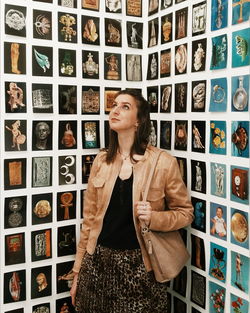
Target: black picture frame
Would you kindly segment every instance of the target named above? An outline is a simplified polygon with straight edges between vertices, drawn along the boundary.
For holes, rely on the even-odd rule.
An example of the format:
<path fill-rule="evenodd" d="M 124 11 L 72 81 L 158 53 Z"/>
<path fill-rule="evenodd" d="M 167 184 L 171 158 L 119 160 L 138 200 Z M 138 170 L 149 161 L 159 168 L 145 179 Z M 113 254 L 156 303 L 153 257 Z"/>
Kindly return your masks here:
<path fill-rule="evenodd" d="M 26 271 L 24 270 L 19 270 L 15 271 L 4 273 L 4 294 L 3 301 L 4 299 L 4 304 L 11 303 L 16 303 L 20 301 L 25 301 L 26 299 Z M 10 281 L 14 281 L 15 285 L 16 283 L 18 288 L 20 292 L 18 293 L 14 292 L 14 290 L 10 289 L 9 286 L 10 285 Z"/>
<path fill-rule="evenodd" d="M 63 221 L 76 218 L 76 210 L 77 196 L 77 192 L 75 191 L 66 191 L 62 192 L 58 192 L 57 195 L 57 221 Z"/>
<path fill-rule="evenodd" d="M 39 76 L 52 77 L 53 75 L 53 49 L 52 47 L 44 46 L 34 46 L 33 44 L 32 49 L 32 76 Z"/>
<path fill-rule="evenodd" d="M 34 9 L 33 12 L 33 38 L 37 39 L 48 40 L 52 40 L 53 26 L 52 17 L 52 13 L 51 11 L 37 10 Z"/>
<path fill-rule="evenodd" d="M 77 180 L 76 173 L 76 155 L 66 155 L 62 156 L 59 156 L 58 159 L 58 171 L 59 179 L 58 177 L 59 183 L 59 185 L 69 185 L 76 184 L 76 178 Z"/>
<path fill-rule="evenodd" d="M 9 74 L 18 74 L 16 75 L 26 74 L 26 44 L 15 42 L 4 42 L 4 73 Z"/>
<path fill-rule="evenodd" d="M 42 260 L 51 259 L 52 257 L 52 229 L 50 228 L 46 228 L 48 229 L 44 229 L 31 232 L 31 258 L 32 262 L 40 261 Z"/>
<path fill-rule="evenodd" d="M 31 269 L 31 299 L 33 299 L 50 296 L 52 292 L 52 266 L 51 265 L 47 266 L 34 268 Z"/>
<path fill-rule="evenodd" d="M 53 204 L 52 193 L 45 193 L 43 194 L 36 194 L 32 195 L 32 225 L 37 225 L 41 224 L 50 223 L 52 222 L 53 212 Z"/>
<path fill-rule="evenodd" d="M 4 162 L 4 190 L 10 190 L 26 188 L 26 162 L 27 162 L 26 158 L 17 158 L 15 159 L 5 159 Z"/>
<path fill-rule="evenodd" d="M 26 113 L 27 111 L 26 87 L 26 82 L 7 81 L 9 82 L 5 82 L 5 112 L 8 113 Z"/>
<path fill-rule="evenodd" d="M 9 4 L 5 4 L 5 34 L 15 36 L 26 37 L 26 20 L 27 8 L 22 6 L 11 5 Z"/>
<path fill-rule="evenodd" d="M 17 196 L 15 197 L 9 197 L 5 198 L 4 203 L 4 227 L 5 229 L 22 227 L 26 226 L 26 222 L 27 218 L 26 214 L 27 208 L 27 196 Z"/>
<path fill-rule="evenodd" d="M 58 227 L 57 230 L 57 256 L 60 257 L 68 255 L 72 255 L 76 253 L 76 225 L 68 225 L 66 226 Z"/>
<path fill-rule="evenodd" d="M 190 297 L 192 302 L 198 305 L 202 308 L 205 309 L 206 307 L 206 277 L 192 270 L 191 271 L 191 295 Z"/>

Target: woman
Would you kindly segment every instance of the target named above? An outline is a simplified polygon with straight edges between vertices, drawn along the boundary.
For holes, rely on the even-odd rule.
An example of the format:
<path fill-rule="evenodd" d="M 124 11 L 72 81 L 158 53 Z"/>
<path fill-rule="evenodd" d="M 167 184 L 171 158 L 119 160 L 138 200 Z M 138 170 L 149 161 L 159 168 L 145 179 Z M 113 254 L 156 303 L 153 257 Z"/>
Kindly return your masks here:
<path fill-rule="evenodd" d="M 165 152 L 161 153 L 148 195 L 148 202 L 141 201 L 143 192 L 155 153 L 158 149 L 154 147 L 147 145 L 150 132 L 149 104 L 142 96 L 134 91 L 126 90 L 119 92 L 114 101 L 112 109 L 109 115 L 110 137 L 109 150 L 100 152 L 93 163 L 84 200 L 84 219 L 73 270 L 75 274 L 70 294 L 78 312 L 85 313 L 130 313 L 134 312 L 155 313 L 167 312 L 167 288 L 166 283 L 161 284 L 155 280 L 140 231 L 140 223 L 145 223 L 153 230 L 169 231 L 181 228 L 191 223 L 193 216 L 193 209 L 187 195 L 186 189 L 181 177 L 176 159 Z M 165 204 L 165 198 L 170 210 L 164 212 Z"/>

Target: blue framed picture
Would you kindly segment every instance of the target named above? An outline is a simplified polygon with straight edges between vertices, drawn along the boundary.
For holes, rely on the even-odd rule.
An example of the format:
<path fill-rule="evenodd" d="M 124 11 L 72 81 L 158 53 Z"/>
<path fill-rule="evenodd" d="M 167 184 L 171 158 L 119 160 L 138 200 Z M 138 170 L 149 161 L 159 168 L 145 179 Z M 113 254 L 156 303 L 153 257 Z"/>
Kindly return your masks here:
<path fill-rule="evenodd" d="M 232 22 L 233 26 L 235 24 L 241 23 L 245 21 L 249 20 L 250 14 L 250 2 L 248 1 L 236 0 L 232 0 Z"/>
<path fill-rule="evenodd" d="M 236 76 L 232 77 L 231 82 L 231 109 L 232 111 L 239 112 L 248 111 L 249 103 L 249 75 L 243 75 L 239 76 Z"/>
<path fill-rule="evenodd" d="M 237 295 L 238 296 L 231 294 L 231 299 L 230 304 L 231 302 L 231 308 L 230 313 L 240 312 L 241 313 L 248 313 L 249 302 L 244 299 L 243 299 Z"/>
<path fill-rule="evenodd" d="M 226 140 L 227 142 L 226 133 L 226 121 L 210 121 L 210 147 L 209 152 L 215 154 L 226 155 L 227 150 L 226 147 Z"/>
<path fill-rule="evenodd" d="M 223 205 L 216 203 L 211 202 L 210 205 L 210 234 L 214 236 L 223 240 L 227 240 L 227 207 Z"/>
<path fill-rule="evenodd" d="M 211 9 L 211 31 L 213 31 L 224 28 L 228 26 L 228 0 L 222 0 L 220 1 L 216 0 L 212 0 Z"/>
<path fill-rule="evenodd" d="M 240 157 L 249 158 L 249 121 L 232 121 L 231 124 L 231 152 L 232 156 Z"/>
<path fill-rule="evenodd" d="M 231 165 L 231 193 L 230 197 L 232 201 L 236 201 L 236 202 L 248 205 L 249 203 L 249 168 L 242 167 L 233 165 Z"/>
<path fill-rule="evenodd" d="M 248 219 L 248 213 L 234 208 L 231 208 L 231 243 L 235 244 L 246 249 L 249 249 L 249 241 L 248 230 L 249 226 Z"/>
<path fill-rule="evenodd" d="M 249 51 L 250 43 L 250 28 L 246 28 L 232 33 L 232 67 L 238 67 L 250 65 L 250 55 Z"/>
<path fill-rule="evenodd" d="M 250 259 L 246 256 L 242 254 L 238 253 L 240 252 L 231 251 L 231 285 L 239 289 L 247 294 L 249 294 L 249 283 L 250 263 Z"/>
<path fill-rule="evenodd" d="M 227 35 L 225 34 L 223 35 L 222 35 L 215 37 L 212 38 L 212 54 L 210 68 L 212 70 L 222 69 L 227 67 L 228 50 Z"/>
<path fill-rule="evenodd" d="M 226 289 L 220 285 L 217 284 L 211 281 L 209 281 L 209 297 L 208 295 L 209 303 L 209 313 L 216 313 L 220 312 L 221 313 L 225 313 L 224 308 L 225 308 L 226 294 Z"/>
<path fill-rule="evenodd" d="M 227 249 L 223 247 L 212 242 L 210 244 L 210 258 L 209 275 L 217 279 L 222 282 L 226 281 L 227 261 Z"/>
<path fill-rule="evenodd" d="M 228 91 L 227 82 L 227 78 L 225 77 L 223 78 L 211 79 L 211 86 L 210 91 L 211 89 L 210 98 L 210 104 L 209 111 L 212 112 L 226 112 L 227 108 L 227 95 Z"/>
<path fill-rule="evenodd" d="M 210 171 L 211 177 L 210 175 L 211 187 L 211 194 L 219 197 L 226 198 L 226 188 L 227 176 L 226 165 L 224 164 L 210 162 Z"/>

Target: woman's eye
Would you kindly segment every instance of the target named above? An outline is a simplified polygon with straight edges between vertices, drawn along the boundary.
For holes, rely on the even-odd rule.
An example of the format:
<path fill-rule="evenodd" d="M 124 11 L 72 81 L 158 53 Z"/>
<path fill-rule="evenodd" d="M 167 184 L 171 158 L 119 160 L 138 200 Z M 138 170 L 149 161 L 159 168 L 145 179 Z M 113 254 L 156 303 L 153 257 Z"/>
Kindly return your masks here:
<path fill-rule="evenodd" d="M 113 108 L 117 106 L 116 102 L 115 104 L 114 102 L 111 106 L 111 108 Z"/>
<path fill-rule="evenodd" d="M 123 105 L 123 107 L 125 110 L 129 110 L 129 106 L 127 105 Z"/>

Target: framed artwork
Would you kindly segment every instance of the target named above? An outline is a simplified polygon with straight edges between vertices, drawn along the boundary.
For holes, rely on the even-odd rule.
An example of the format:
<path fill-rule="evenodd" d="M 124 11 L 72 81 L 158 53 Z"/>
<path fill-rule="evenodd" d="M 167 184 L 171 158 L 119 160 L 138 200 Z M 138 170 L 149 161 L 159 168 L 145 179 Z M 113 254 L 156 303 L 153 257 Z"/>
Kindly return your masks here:
<path fill-rule="evenodd" d="M 218 203 L 210 202 L 210 234 L 218 238 L 223 240 L 227 240 L 227 207 Z"/>
<path fill-rule="evenodd" d="M 176 120 L 175 123 L 175 136 L 174 149 L 186 151 L 187 149 L 188 131 L 188 121 L 186 120 Z"/>
<path fill-rule="evenodd" d="M 162 10 L 166 9 L 172 6 L 173 4 L 173 0 L 161 0 L 161 10 Z"/>
<path fill-rule="evenodd" d="M 57 221 L 61 221 L 65 220 L 74 219 L 76 218 L 76 207 L 77 195 L 76 191 L 66 191 L 64 192 L 58 192 L 57 195 Z"/>
<path fill-rule="evenodd" d="M 191 264 L 201 270 L 205 271 L 206 269 L 206 261 L 205 252 L 204 239 L 201 238 L 195 235 L 191 234 L 192 253 L 191 254 Z"/>
<path fill-rule="evenodd" d="M 232 243 L 246 249 L 249 249 L 249 238 L 248 234 L 249 226 L 249 221 L 248 217 L 249 217 L 248 213 L 234 208 L 231 208 L 231 218 L 230 222 L 231 236 L 231 243 Z"/>
<path fill-rule="evenodd" d="M 83 155 L 82 158 L 82 183 L 84 184 L 88 183 L 88 180 L 90 173 L 91 168 L 93 163 L 96 156 L 96 154 L 94 155 Z"/>
<path fill-rule="evenodd" d="M 53 27 L 52 20 L 52 12 L 48 11 L 36 10 L 34 8 L 33 13 L 33 38 L 39 39 L 52 40 L 52 31 Z"/>
<path fill-rule="evenodd" d="M 249 143 L 248 139 L 249 137 L 249 121 L 232 121 L 231 124 L 231 155 L 233 156 L 240 157 L 249 158 Z"/>
<path fill-rule="evenodd" d="M 35 76 L 47 76 L 52 77 L 53 75 L 53 49 L 52 47 L 42 46 L 32 46 L 32 75 Z"/>
<path fill-rule="evenodd" d="M 58 0 L 58 5 L 65 7 L 72 8 L 77 8 L 77 0 Z"/>
<path fill-rule="evenodd" d="M 168 85 L 161 85 L 160 88 L 161 95 L 160 102 L 160 112 L 163 113 L 169 113 L 171 112 L 172 98 L 172 85 L 170 84 Z"/>
<path fill-rule="evenodd" d="M 118 92 L 122 89 L 121 88 L 117 88 L 105 87 L 104 94 L 104 109 L 106 114 L 107 114 L 111 111 L 115 97 L 116 97 L 117 93 Z"/>
<path fill-rule="evenodd" d="M 111 80 L 121 80 L 121 54 L 113 53 L 108 53 L 104 52 L 104 79 Z"/>
<path fill-rule="evenodd" d="M 82 51 L 82 64 L 83 74 L 83 78 L 96 79 L 100 78 L 99 77 L 99 52 L 97 51 L 84 51 L 86 50 Z"/>
<path fill-rule="evenodd" d="M 232 201 L 235 201 L 244 204 L 249 204 L 249 170 L 248 168 L 232 165 L 231 166 L 231 192 L 230 197 Z"/>
<path fill-rule="evenodd" d="M 106 18 L 104 19 L 105 25 L 105 45 L 107 46 L 122 47 L 122 35 L 121 20 Z"/>
<path fill-rule="evenodd" d="M 5 304 L 8 303 L 15 303 L 17 302 L 26 300 L 26 271 L 24 270 L 20 270 L 16 271 L 10 272 L 4 274 L 4 296 L 3 301 Z M 17 293 L 16 291 L 16 287 L 18 291 Z"/>
<path fill-rule="evenodd" d="M 99 129 L 99 121 L 82 121 L 82 135 L 83 149 L 97 148 L 100 146 Z"/>
<path fill-rule="evenodd" d="M 99 0 L 82 0 L 82 7 L 83 9 L 87 9 L 97 11 L 99 11 Z"/>
<path fill-rule="evenodd" d="M 186 297 L 187 281 L 187 268 L 188 267 L 184 266 L 180 273 L 174 278 L 173 283 L 173 290 L 184 297 Z"/>
<path fill-rule="evenodd" d="M 67 311 L 70 312 L 74 312 L 74 310 L 75 310 L 73 305 L 72 304 L 71 297 L 65 297 L 63 298 L 57 299 L 56 302 L 56 312 L 64 312 L 62 311 L 67 312 Z"/>
<path fill-rule="evenodd" d="M 172 121 L 160 121 L 160 148 L 168 150 L 171 150 L 171 145 L 172 139 L 171 141 L 172 133 Z"/>
<path fill-rule="evenodd" d="M 228 94 L 228 88 L 227 79 L 228 78 L 224 77 L 223 78 L 213 79 L 210 80 L 210 102 L 209 111 L 212 112 L 226 112 L 227 108 Z"/>
<path fill-rule="evenodd" d="M 175 40 L 176 40 L 187 37 L 187 33 L 188 17 L 188 7 L 178 10 L 175 12 L 175 26 L 176 24 L 175 33 Z"/>
<path fill-rule="evenodd" d="M 51 84 L 39 84 L 36 83 L 32 84 L 32 99 L 33 113 L 53 113 L 53 85 Z"/>
<path fill-rule="evenodd" d="M 227 38 L 227 34 L 223 34 L 225 35 L 222 35 L 215 37 L 212 38 L 212 53 L 210 65 L 210 70 L 224 69 L 227 68 L 228 48 Z"/>
<path fill-rule="evenodd" d="M 171 75 L 171 49 L 165 49 L 167 50 L 162 50 L 160 53 L 160 76 L 161 78 L 168 77 Z"/>
<path fill-rule="evenodd" d="M 58 50 L 59 58 L 59 65 L 58 63 L 59 76 L 66 77 L 76 77 L 76 51 L 74 50 L 64 49 L 60 49 Z"/>
<path fill-rule="evenodd" d="M 4 228 L 6 229 L 10 228 L 14 228 L 26 226 L 26 220 L 27 200 L 27 196 L 20 196 L 16 197 L 11 197 L 5 198 L 4 203 Z"/>
<path fill-rule="evenodd" d="M 232 5 L 232 24 L 238 24 L 243 22 L 249 20 L 250 14 L 250 3 L 247 1 L 243 1 L 233 0 Z"/>
<path fill-rule="evenodd" d="M 187 159 L 185 158 L 183 158 L 176 156 L 176 158 L 179 168 L 181 176 L 185 185 L 187 186 Z"/>
<path fill-rule="evenodd" d="M 231 110 L 234 112 L 244 112 L 248 111 L 249 107 L 249 75 L 242 75 L 240 76 L 236 76 L 232 77 L 231 82 L 231 92 L 232 90 L 231 97 Z"/>
<path fill-rule="evenodd" d="M 16 264 L 25 263 L 25 233 L 14 233 L 16 234 L 5 235 L 5 265 L 12 265 Z"/>
<path fill-rule="evenodd" d="M 67 155 L 65 156 L 59 156 L 58 172 L 59 174 L 59 185 L 71 185 L 76 183 L 76 156 L 74 155 Z"/>
<path fill-rule="evenodd" d="M 158 12 L 159 8 L 159 0 L 149 0 L 148 11 L 148 16 L 150 16 Z"/>
<path fill-rule="evenodd" d="M 246 48 L 250 46 L 250 28 L 246 28 L 232 33 L 232 67 L 250 66 L 250 57 L 248 52 L 248 48 Z"/>
<path fill-rule="evenodd" d="M 82 86 L 82 106 L 81 110 L 82 114 L 99 114 L 100 112 L 100 87 L 92 86 Z"/>
<path fill-rule="evenodd" d="M 231 299 L 230 301 L 231 305 L 231 312 L 238 312 L 235 310 L 240 310 L 240 312 L 245 313 L 249 312 L 248 310 L 249 306 L 249 302 L 246 300 L 242 298 L 237 295 L 232 294 L 230 295 Z"/>
<path fill-rule="evenodd" d="M 59 100 L 59 114 L 77 114 L 77 86 L 75 85 L 60 85 L 58 86 Z"/>
<path fill-rule="evenodd" d="M 105 8 L 107 13 L 122 13 L 122 0 L 108 0 L 110 1 L 106 1 Z"/>
<path fill-rule="evenodd" d="M 129 16 L 142 17 L 142 0 L 126 0 L 126 15 Z"/>
<path fill-rule="evenodd" d="M 26 151 L 27 149 L 27 121 L 25 120 L 5 120 L 5 151 Z"/>
<path fill-rule="evenodd" d="M 52 185 L 52 157 L 48 156 L 49 157 L 32 157 L 32 187 L 47 187 Z"/>
<path fill-rule="evenodd" d="M 32 149 L 33 151 L 44 150 L 52 150 L 53 144 L 52 145 L 53 136 L 52 138 L 53 130 L 53 121 L 37 121 L 37 120 L 32 122 Z"/>
<path fill-rule="evenodd" d="M 227 262 L 227 249 L 224 247 L 216 244 L 212 242 L 210 242 L 210 258 L 209 275 L 213 277 L 222 282 L 226 282 Z"/>
<path fill-rule="evenodd" d="M 4 189 L 7 190 L 15 189 L 26 188 L 26 159 L 24 158 L 20 158 L 18 159 L 5 159 L 4 162 Z"/>
<path fill-rule="evenodd" d="M 192 72 L 196 72 L 205 71 L 206 67 L 206 63 L 207 45 L 207 39 L 205 38 L 198 40 L 192 42 L 192 66 L 191 70 Z"/>
<path fill-rule="evenodd" d="M 204 309 L 205 309 L 206 305 L 206 277 L 192 270 L 191 273 L 191 301 L 198 305 Z"/>
<path fill-rule="evenodd" d="M 70 291 L 71 287 L 73 282 L 74 274 L 72 270 L 74 262 L 75 261 L 70 261 L 68 262 L 58 263 L 56 266 L 56 282 L 57 280 L 56 286 L 57 294 L 64 292 Z"/>
<path fill-rule="evenodd" d="M 208 2 L 204 1 L 193 5 L 192 10 L 192 36 L 201 35 L 199 34 L 204 34 L 206 30 L 207 16 L 207 3 Z"/>
<path fill-rule="evenodd" d="M 192 146 L 191 150 L 194 152 L 196 152 L 205 153 L 206 139 L 206 121 L 202 121 L 198 120 L 200 121 L 192 121 Z"/>
<path fill-rule="evenodd" d="M 148 55 L 148 63 L 147 76 L 147 80 L 151 80 L 159 78 L 158 77 L 158 52 L 155 52 Z"/>
<path fill-rule="evenodd" d="M 211 31 L 216 31 L 216 30 L 224 28 L 228 26 L 228 2 L 224 0 L 223 0 L 220 2 L 219 2 L 216 0 L 212 0 L 211 5 Z"/>
<path fill-rule="evenodd" d="M 25 113 L 27 112 L 27 108 L 26 103 L 27 105 L 26 94 L 26 83 L 22 82 L 15 82 L 11 81 L 13 82 L 5 82 L 5 112 L 8 113 Z"/>
<path fill-rule="evenodd" d="M 13 310 L 9 311 L 4 312 L 6 313 L 24 313 L 24 309 L 22 308 Z"/>
<path fill-rule="evenodd" d="M 74 225 L 68 225 L 66 226 L 58 227 L 57 232 L 57 255 L 58 257 L 75 254 L 76 252 L 76 235 L 75 230 L 76 226 Z"/>
<path fill-rule="evenodd" d="M 226 121 L 210 121 L 210 145 L 209 152 L 215 154 L 217 154 L 226 155 L 227 151 L 227 140 L 226 125 Z"/>
<path fill-rule="evenodd" d="M 206 163 L 202 161 L 195 160 L 191 160 L 191 175 L 192 179 L 191 184 L 191 190 L 202 193 L 206 194 Z"/>
<path fill-rule="evenodd" d="M 139 49 L 142 49 L 143 47 L 143 23 L 127 21 L 127 37 L 128 47 Z"/>
<path fill-rule="evenodd" d="M 82 43 L 85 44 L 100 45 L 100 40 L 99 23 L 99 18 L 97 17 L 92 16 L 82 15 Z"/>
<path fill-rule="evenodd" d="M 150 112 L 153 113 L 157 113 L 158 111 L 158 98 L 159 100 L 158 93 L 158 86 L 149 86 L 151 87 L 147 87 L 147 99 L 150 105 Z"/>
<path fill-rule="evenodd" d="M 59 130 L 58 143 L 58 148 L 61 149 L 76 149 L 77 147 L 77 121 L 73 120 L 69 120 L 71 121 L 59 121 L 59 125 L 58 130 Z"/>
<path fill-rule="evenodd" d="M 187 47 L 187 43 L 186 43 L 175 47 L 175 75 L 184 74 L 187 72 L 187 60 L 188 56 Z"/>
<path fill-rule="evenodd" d="M 196 197 L 191 197 L 191 201 L 194 208 L 194 219 L 191 225 L 192 227 L 193 228 L 203 232 L 206 233 L 206 201 L 202 199 L 194 198 Z"/>
<path fill-rule="evenodd" d="M 13 5 L 5 4 L 5 34 L 10 35 L 24 37 L 26 37 L 26 11 L 27 11 L 26 7 Z"/>
<path fill-rule="evenodd" d="M 174 295 L 173 305 L 174 309 L 174 313 L 175 312 L 187 313 L 187 304 L 179 298 L 175 296 Z"/>
<path fill-rule="evenodd" d="M 77 16 L 78 15 L 67 12 L 68 13 L 62 12 L 58 12 L 58 41 L 61 42 L 77 43 Z"/>
<path fill-rule="evenodd" d="M 173 21 L 173 14 L 171 13 L 168 14 L 161 17 L 161 44 L 167 43 L 172 41 Z"/>
<path fill-rule="evenodd" d="M 176 113 L 185 112 L 187 111 L 187 101 L 188 83 L 186 82 L 182 82 L 180 83 L 176 83 L 174 87 L 175 87 L 175 111 Z"/>
<path fill-rule="evenodd" d="M 209 312 L 213 313 L 217 313 L 220 309 L 220 312 L 224 312 L 225 305 L 226 299 L 226 289 L 220 285 L 217 284 L 211 281 L 209 281 L 209 297 L 208 295 L 209 303 Z M 215 308 L 216 305 L 216 310 Z"/>
<path fill-rule="evenodd" d="M 53 0 L 33 0 L 33 1 L 47 3 L 53 3 Z"/>
<path fill-rule="evenodd" d="M 226 198 L 226 190 L 227 174 L 226 165 L 224 164 L 210 162 L 210 170 L 211 178 L 210 176 L 211 186 L 211 194 L 219 197 Z"/>
<path fill-rule="evenodd" d="M 150 131 L 149 140 L 148 144 L 156 147 L 157 143 L 157 120 L 151 120 L 150 122 L 151 126 L 150 129 L 151 129 Z"/>
<path fill-rule="evenodd" d="M 31 256 L 32 262 L 44 260 L 52 258 L 52 232 L 51 228 L 49 229 L 45 229 L 31 232 Z"/>
<path fill-rule="evenodd" d="M 50 310 L 50 303 L 41 303 L 43 304 L 39 304 L 32 307 L 32 312 L 35 313 L 39 313 L 44 311 L 44 312 L 48 313 L 52 312 Z"/>
<path fill-rule="evenodd" d="M 9 74 L 18 74 L 18 75 L 22 74 L 26 74 L 26 44 L 14 42 L 4 42 L 4 73 Z"/>
<path fill-rule="evenodd" d="M 142 57 L 141 55 L 131 54 L 126 54 L 126 80 L 129 81 L 142 81 Z"/>
<path fill-rule="evenodd" d="M 249 281 L 250 259 L 246 256 L 239 253 L 240 252 L 231 251 L 231 285 L 236 288 L 246 293 L 247 294 L 249 294 Z"/>
<path fill-rule="evenodd" d="M 149 48 L 157 45 L 158 44 L 159 28 L 159 23 L 158 18 L 156 18 L 154 19 L 149 21 L 148 24 L 148 46 Z"/>
<path fill-rule="evenodd" d="M 45 223 L 50 223 L 52 222 L 53 208 L 52 193 L 47 193 L 43 194 L 38 194 L 32 195 L 32 225 L 44 224 Z"/>
<path fill-rule="evenodd" d="M 52 272 L 52 266 L 50 265 L 48 266 L 40 267 L 31 269 L 31 299 L 39 298 L 43 297 L 50 296 L 52 292 L 52 276 L 51 278 Z"/>
<path fill-rule="evenodd" d="M 197 308 L 192 307 L 191 309 L 192 309 L 191 313 L 202 313 L 196 309 Z"/>

